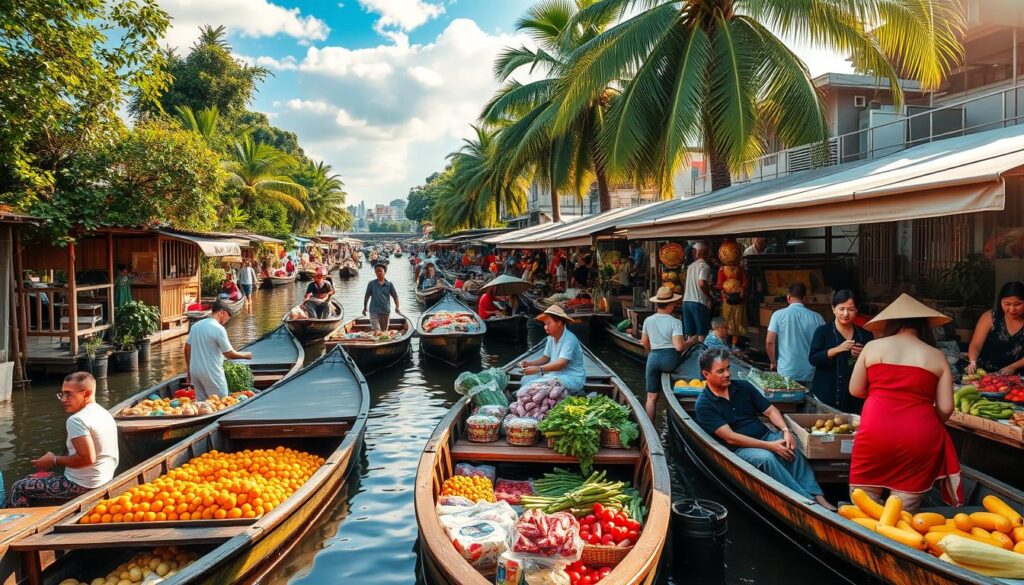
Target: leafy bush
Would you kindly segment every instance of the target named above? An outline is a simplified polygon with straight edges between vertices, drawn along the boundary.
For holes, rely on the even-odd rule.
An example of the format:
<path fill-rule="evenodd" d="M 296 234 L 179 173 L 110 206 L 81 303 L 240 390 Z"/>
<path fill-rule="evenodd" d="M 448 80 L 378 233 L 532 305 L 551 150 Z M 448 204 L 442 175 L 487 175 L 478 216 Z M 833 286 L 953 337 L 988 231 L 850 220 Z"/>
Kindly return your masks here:
<path fill-rule="evenodd" d="M 201 294 L 205 296 L 216 296 L 220 291 L 226 276 L 226 271 L 218 266 L 216 259 L 208 258 L 203 257 L 200 268 L 201 284 Z"/>
<path fill-rule="evenodd" d="M 120 346 L 129 345 L 133 347 L 138 342 L 158 331 L 160 323 L 160 315 L 157 308 L 150 306 L 139 300 L 133 300 L 117 308 L 115 312 L 115 321 L 116 327 L 115 338 Z M 129 339 L 131 343 L 126 343 Z"/>
<path fill-rule="evenodd" d="M 228 388 L 230 392 L 254 389 L 254 377 L 252 371 L 249 366 L 231 361 L 224 361 L 224 370 Z"/>

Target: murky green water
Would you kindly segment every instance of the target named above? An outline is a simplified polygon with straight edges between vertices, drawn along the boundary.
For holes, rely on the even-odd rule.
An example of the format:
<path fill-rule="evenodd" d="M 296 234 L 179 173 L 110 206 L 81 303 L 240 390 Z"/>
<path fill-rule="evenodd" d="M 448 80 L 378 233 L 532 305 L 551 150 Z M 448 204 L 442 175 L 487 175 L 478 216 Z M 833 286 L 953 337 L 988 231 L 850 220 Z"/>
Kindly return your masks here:
<path fill-rule="evenodd" d="M 451 385 L 460 371 L 505 364 L 543 337 L 541 328 L 530 326 L 529 339 L 518 342 L 485 338 L 480 360 L 469 361 L 459 370 L 419 355 L 415 338 L 411 354 L 397 366 L 368 377 L 372 403 L 363 454 L 350 475 L 348 485 L 328 512 L 264 582 L 313 584 L 404 584 L 417 582 L 417 533 L 414 510 L 415 471 L 423 445 L 444 413 L 458 398 Z M 725 582 L 729 583 L 793 583 L 835 578 L 834 574 L 713 487 L 695 471 L 683 453 L 672 450 L 673 499 L 696 496 L 724 502 L 730 510 Z M 8 483 L 32 470 L 28 461 L 48 450 L 62 452 L 65 440 L 64 415 L 54 395 L 60 382 L 36 380 L 29 391 L 15 394 L 13 402 L 0 403 L 0 464 Z M 114 374 L 98 388 L 97 400 L 106 407 L 185 368 L 182 353 L 184 337 L 155 347 L 152 362 L 139 373 Z M 291 287 L 256 292 L 252 314 L 238 314 L 226 326 L 233 343 L 238 347 L 279 324 L 282 315 L 300 299 L 305 282 Z M 595 345 L 590 347 L 635 390 L 643 386 L 643 368 L 610 346 Z M 411 289 L 412 272 L 406 259 L 393 259 L 388 276 L 399 291 L 403 312 L 414 318 L 419 312 Z M 339 295 L 349 317 L 360 312 L 366 284 L 373 274 L 365 268 L 358 277 L 347 281 L 334 277 Z M 662 582 L 699 583 L 696 579 L 672 577 L 668 566 L 662 572 Z M 313 361 L 323 350 L 319 346 L 307 347 L 306 362 Z M 658 425 L 666 442 L 664 413 L 659 414 Z"/>

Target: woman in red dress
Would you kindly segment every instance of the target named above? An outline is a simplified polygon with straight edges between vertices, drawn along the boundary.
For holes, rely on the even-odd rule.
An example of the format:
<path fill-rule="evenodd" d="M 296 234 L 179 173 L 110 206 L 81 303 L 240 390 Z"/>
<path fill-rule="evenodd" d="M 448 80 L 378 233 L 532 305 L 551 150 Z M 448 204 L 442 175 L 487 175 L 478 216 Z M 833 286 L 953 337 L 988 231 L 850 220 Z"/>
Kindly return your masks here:
<path fill-rule="evenodd" d="M 933 345 L 931 329 L 952 320 L 904 293 L 864 327 L 881 337 L 868 343 L 860 355 L 851 376 L 850 391 L 852 395 L 866 400 L 853 448 L 850 475 L 850 489 L 860 488 L 881 502 L 884 489 L 902 498 L 904 509 L 913 512 L 919 507 L 924 495 L 938 482 L 943 501 L 958 507 L 963 500 L 959 462 L 952 442 L 944 426 L 953 409 L 953 377 L 944 354 Z"/>

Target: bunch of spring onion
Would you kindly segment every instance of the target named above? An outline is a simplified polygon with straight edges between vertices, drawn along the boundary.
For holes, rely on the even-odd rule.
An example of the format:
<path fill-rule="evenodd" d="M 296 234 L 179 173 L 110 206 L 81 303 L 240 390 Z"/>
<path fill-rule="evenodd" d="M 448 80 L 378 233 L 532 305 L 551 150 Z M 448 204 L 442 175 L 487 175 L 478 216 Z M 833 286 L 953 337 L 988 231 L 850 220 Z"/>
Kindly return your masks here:
<path fill-rule="evenodd" d="M 536 495 L 522 497 L 520 503 L 527 509 L 536 508 L 548 514 L 566 510 L 578 517 L 583 517 L 590 513 L 594 503 L 600 503 L 605 506 L 621 509 L 628 509 L 632 497 L 624 491 L 629 488 L 629 483 L 605 481 L 606 471 L 595 472 L 586 478 L 557 468 L 554 473 L 550 473 L 535 482 Z"/>

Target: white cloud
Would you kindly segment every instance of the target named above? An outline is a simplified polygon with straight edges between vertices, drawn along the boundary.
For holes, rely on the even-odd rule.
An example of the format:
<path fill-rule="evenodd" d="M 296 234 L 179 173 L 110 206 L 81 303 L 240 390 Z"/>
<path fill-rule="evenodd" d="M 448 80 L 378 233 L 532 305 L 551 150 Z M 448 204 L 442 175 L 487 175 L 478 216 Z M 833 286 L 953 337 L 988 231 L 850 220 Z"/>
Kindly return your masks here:
<path fill-rule="evenodd" d="M 173 17 L 172 25 L 164 40 L 173 47 L 183 48 L 191 45 L 198 37 L 198 30 L 201 25 L 226 26 L 229 33 L 255 38 L 282 35 L 293 37 L 301 43 L 326 39 L 330 29 L 325 22 L 312 16 L 303 16 L 298 8 L 288 9 L 267 0 L 161 0 L 161 7 Z"/>
<path fill-rule="evenodd" d="M 359 0 L 359 4 L 368 12 L 379 14 L 380 18 L 375 25 L 375 30 L 382 31 L 389 29 L 397 29 L 408 32 L 443 14 L 444 6 L 420 0 Z"/>
<path fill-rule="evenodd" d="M 299 68 L 296 60 L 293 56 L 287 56 L 281 59 L 277 59 L 267 56 L 260 56 L 253 59 L 249 59 L 248 61 L 256 65 L 268 68 L 272 70 L 295 70 Z"/>

